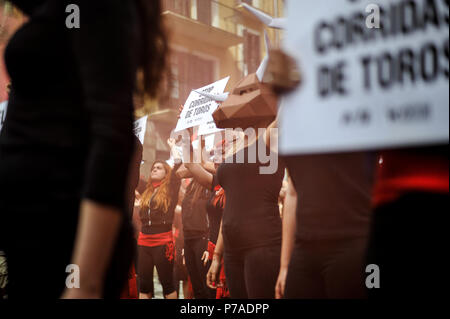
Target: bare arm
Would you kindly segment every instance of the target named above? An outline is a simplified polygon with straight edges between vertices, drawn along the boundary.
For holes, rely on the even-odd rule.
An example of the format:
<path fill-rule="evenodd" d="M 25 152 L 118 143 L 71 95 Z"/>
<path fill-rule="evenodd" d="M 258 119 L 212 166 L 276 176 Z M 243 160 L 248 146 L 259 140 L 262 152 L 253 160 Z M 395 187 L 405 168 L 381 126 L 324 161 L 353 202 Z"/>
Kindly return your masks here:
<path fill-rule="evenodd" d="M 222 258 L 224 249 L 223 239 L 222 228 L 222 223 L 221 221 L 219 232 L 217 241 L 216 246 L 214 252 L 214 257 L 216 256 L 220 259 Z"/>
<path fill-rule="evenodd" d="M 185 167 L 190 171 L 196 181 L 203 186 L 208 189 L 212 189 L 213 178 L 213 174 L 210 173 L 203 168 L 200 164 L 194 163 L 184 163 Z"/>
<path fill-rule="evenodd" d="M 207 286 L 213 289 L 217 288 L 219 284 L 219 272 L 223 255 L 224 246 L 223 245 L 222 227 L 222 223 L 221 222 L 218 238 L 214 252 L 213 258 L 209 271 L 208 271 L 206 280 Z"/>
<path fill-rule="evenodd" d="M 294 246 L 295 241 L 296 219 L 297 193 L 295 189 L 291 179 L 289 177 L 289 184 L 284 204 L 282 234 L 282 245 L 279 276 L 277 282 L 275 289 L 276 299 L 283 298 L 285 286 L 288 268 Z"/>
<path fill-rule="evenodd" d="M 297 194 L 293 184 L 289 177 L 289 184 L 286 197 L 284 206 L 283 221 L 283 233 L 281 263 L 281 268 L 287 268 L 289 264 L 292 252 L 294 246 L 296 225 L 296 216 L 297 198 Z"/>
<path fill-rule="evenodd" d="M 202 167 L 207 171 L 212 174 L 215 174 L 216 170 L 215 166 L 213 162 L 204 162 L 203 164 L 202 162 Z"/>
<path fill-rule="evenodd" d="M 78 231 L 75 243 L 74 252 L 72 258 L 72 263 L 79 266 L 80 272 L 80 289 L 66 289 L 62 297 L 65 298 L 101 298 L 103 290 L 104 277 L 117 237 L 118 231 L 122 221 L 123 216 L 118 209 L 99 204 L 89 200 L 85 200 L 81 203 L 81 207 Z"/>
<path fill-rule="evenodd" d="M 181 179 L 191 178 L 193 177 L 191 173 L 184 165 L 181 165 L 179 169 L 177 170 L 176 175 Z"/>

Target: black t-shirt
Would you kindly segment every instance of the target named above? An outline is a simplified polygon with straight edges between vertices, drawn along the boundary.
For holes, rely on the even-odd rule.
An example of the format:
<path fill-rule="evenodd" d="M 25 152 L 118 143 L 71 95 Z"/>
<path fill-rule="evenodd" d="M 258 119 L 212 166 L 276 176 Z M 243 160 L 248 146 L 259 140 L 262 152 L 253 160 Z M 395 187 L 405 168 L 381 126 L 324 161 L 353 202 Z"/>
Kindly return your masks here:
<path fill-rule="evenodd" d="M 214 244 L 218 243 L 217 242 L 218 236 L 220 229 L 220 225 L 222 218 L 223 213 L 223 209 L 219 204 L 215 205 L 214 204 L 214 200 L 216 196 L 215 192 L 213 191 L 210 198 L 207 203 L 206 208 L 208 214 L 209 226 L 209 240 Z"/>
<path fill-rule="evenodd" d="M 207 237 L 208 231 L 208 221 L 206 209 L 206 205 L 208 200 L 209 194 L 208 190 L 200 186 L 201 188 L 201 192 L 197 199 L 194 199 L 196 189 L 194 186 L 196 182 L 191 182 L 187 189 L 186 188 L 186 193 L 182 203 L 182 218 L 184 237 L 186 239 L 199 238 L 203 237 Z"/>
<path fill-rule="evenodd" d="M 255 143 L 250 146 L 239 151 L 233 157 L 233 163 L 229 162 L 231 157 L 227 158 L 219 167 L 213 181 L 213 187 L 220 184 L 226 192 L 226 202 L 222 222 L 222 228 L 225 251 L 236 251 L 281 243 L 282 227 L 278 204 L 278 198 L 284 176 L 285 166 L 276 153 L 270 151 L 264 143 Z M 265 153 L 270 157 L 270 162 L 262 163 L 258 155 L 258 144 L 262 144 L 265 149 Z M 273 174 L 264 174 L 264 168 L 268 167 L 271 162 Z M 243 163 L 239 163 L 237 159 L 243 159 Z"/>
<path fill-rule="evenodd" d="M 285 161 L 290 175 L 298 195 L 296 240 L 328 240 L 367 236 L 368 232 L 371 212 L 371 196 L 373 184 L 376 157 L 374 153 L 357 152 L 353 153 L 327 154 L 286 157 Z"/>

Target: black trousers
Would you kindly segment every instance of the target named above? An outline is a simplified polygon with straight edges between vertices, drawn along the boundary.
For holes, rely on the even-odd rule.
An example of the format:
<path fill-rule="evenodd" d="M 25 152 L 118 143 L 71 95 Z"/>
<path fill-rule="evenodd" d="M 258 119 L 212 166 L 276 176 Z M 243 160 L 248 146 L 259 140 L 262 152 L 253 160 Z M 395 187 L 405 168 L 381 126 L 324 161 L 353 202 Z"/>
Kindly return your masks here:
<path fill-rule="evenodd" d="M 289 265 L 284 297 L 287 299 L 320 299 L 333 298 L 331 299 L 353 298 L 357 299 L 366 297 L 366 292 L 364 274 L 365 267 L 364 262 L 367 244 L 367 238 L 354 238 L 354 239 L 303 241 L 297 242 L 292 253 L 291 260 Z"/>
<path fill-rule="evenodd" d="M 445 265 L 443 261 L 443 255 L 449 250 L 446 246 L 447 241 L 448 224 L 443 222 L 449 210 L 449 194 L 438 194 L 417 192 L 404 195 L 394 202 L 378 207 L 375 212 L 372 225 L 367 257 L 367 264 L 375 264 L 379 267 L 380 287 L 369 289 L 369 298 L 378 298 L 389 299 L 427 297 L 441 296 L 440 291 L 445 285 Z"/>
<path fill-rule="evenodd" d="M 242 251 L 227 251 L 225 246 L 224 263 L 226 279 L 229 290 L 231 299 L 273 299 L 275 296 L 275 287 L 280 265 L 281 245 L 275 245 L 271 246 L 266 246 L 249 249 Z"/>
<path fill-rule="evenodd" d="M 154 267 L 156 266 L 157 271 L 160 282 L 163 288 L 163 292 L 165 296 L 174 292 L 175 288 L 173 275 L 174 257 L 174 245 L 169 243 L 169 244 L 152 247 L 138 246 L 137 272 L 138 276 L 139 290 L 142 293 L 154 293 L 153 275 Z"/>
<path fill-rule="evenodd" d="M 215 290 L 209 288 L 206 283 L 206 276 L 210 266 L 210 261 L 205 265 L 201 259 L 208 246 L 208 240 L 206 237 L 196 238 L 185 238 L 184 243 L 184 252 L 186 265 L 188 273 L 190 277 L 194 294 L 195 299 L 215 299 Z"/>

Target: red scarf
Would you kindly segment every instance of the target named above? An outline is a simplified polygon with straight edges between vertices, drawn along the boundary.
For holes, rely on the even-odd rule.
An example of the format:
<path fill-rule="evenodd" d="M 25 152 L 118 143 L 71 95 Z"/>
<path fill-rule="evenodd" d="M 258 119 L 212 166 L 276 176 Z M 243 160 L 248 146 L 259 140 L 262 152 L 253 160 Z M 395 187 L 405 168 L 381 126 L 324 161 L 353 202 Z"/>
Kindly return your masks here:
<path fill-rule="evenodd" d="M 221 186 L 220 185 L 216 185 L 218 186 L 215 186 L 214 191 L 216 192 L 215 196 L 213 200 L 213 205 L 217 207 L 219 207 L 223 209 L 225 205 L 225 192 Z"/>
<path fill-rule="evenodd" d="M 152 182 L 152 186 L 154 190 L 155 189 L 159 187 L 160 185 L 161 187 L 162 181 L 158 181 L 160 182 Z"/>

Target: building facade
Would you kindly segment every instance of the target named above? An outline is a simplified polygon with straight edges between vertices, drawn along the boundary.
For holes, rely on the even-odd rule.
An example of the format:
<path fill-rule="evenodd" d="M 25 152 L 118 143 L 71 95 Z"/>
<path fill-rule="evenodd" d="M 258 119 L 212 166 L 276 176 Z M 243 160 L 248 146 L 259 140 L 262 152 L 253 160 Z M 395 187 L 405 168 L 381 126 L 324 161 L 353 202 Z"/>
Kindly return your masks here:
<path fill-rule="evenodd" d="M 148 177 L 151 165 L 155 159 L 168 159 L 169 151 L 166 141 L 176 124 L 179 106 L 183 104 L 192 90 L 229 76 L 228 91 L 243 77 L 250 73 L 255 72 L 265 54 L 264 37 L 264 25 L 244 9 L 241 3 L 245 2 L 275 17 L 283 16 L 284 0 L 162 0 L 164 22 L 169 35 L 170 55 L 170 69 L 172 76 L 170 89 L 162 95 L 166 97 L 155 101 L 145 101 L 136 99 L 137 109 L 136 114 L 137 118 L 148 114 L 147 131 L 144 143 L 144 161 L 141 171 L 144 179 Z M 4 49 L 10 37 L 27 19 L 7 1 L 0 0 L 0 53 L 2 57 L 0 64 L 0 102 L 7 99 L 6 87 L 9 81 L 3 59 Z M 272 44 L 279 44 L 281 32 L 267 29 Z"/>
<path fill-rule="evenodd" d="M 163 0 L 163 16 L 169 35 L 171 53 L 170 66 L 173 77 L 171 90 L 167 94 L 167 98 L 158 102 L 158 111 L 149 115 L 148 126 L 144 150 L 144 162 L 141 172 L 147 178 L 149 174 L 151 165 L 155 159 L 163 159 L 169 157 L 169 150 L 165 141 L 176 124 L 179 105 L 184 104 L 192 89 L 199 88 L 230 75 L 227 91 L 231 89 L 240 79 L 248 74 L 255 72 L 265 54 L 264 37 L 265 28 L 273 45 L 278 45 L 281 38 L 281 31 L 267 29 L 261 22 L 243 8 L 241 2 L 245 2 L 275 17 L 284 16 L 284 0 Z"/>

